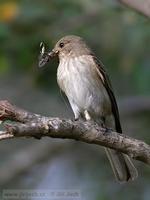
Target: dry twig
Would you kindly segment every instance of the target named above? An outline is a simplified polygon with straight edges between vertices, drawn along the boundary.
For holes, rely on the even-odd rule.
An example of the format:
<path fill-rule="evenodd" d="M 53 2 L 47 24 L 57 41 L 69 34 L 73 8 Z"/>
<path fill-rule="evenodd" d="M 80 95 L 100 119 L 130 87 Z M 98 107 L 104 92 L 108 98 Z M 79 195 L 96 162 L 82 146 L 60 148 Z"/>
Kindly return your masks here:
<path fill-rule="evenodd" d="M 10 120 L 16 123 L 4 123 L 5 130 L 1 132 L 0 136 L 0 140 L 19 137 L 34 137 L 39 139 L 46 136 L 53 138 L 62 138 L 79 140 L 87 143 L 100 145 L 114 149 L 118 150 L 128 155 L 134 159 L 144 162 L 150 165 L 150 146 L 144 142 L 130 137 L 126 135 L 115 132 L 110 129 L 100 127 L 93 122 L 77 121 L 56 118 L 46 117 L 32 113 L 26 111 L 15 106 L 11 104 L 7 101 L 0 101 L 0 121 Z"/>
<path fill-rule="evenodd" d="M 145 16 L 150 18 L 150 0 L 120 0 L 118 1 L 125 5 L 144 15 L 145 15 Z"/>

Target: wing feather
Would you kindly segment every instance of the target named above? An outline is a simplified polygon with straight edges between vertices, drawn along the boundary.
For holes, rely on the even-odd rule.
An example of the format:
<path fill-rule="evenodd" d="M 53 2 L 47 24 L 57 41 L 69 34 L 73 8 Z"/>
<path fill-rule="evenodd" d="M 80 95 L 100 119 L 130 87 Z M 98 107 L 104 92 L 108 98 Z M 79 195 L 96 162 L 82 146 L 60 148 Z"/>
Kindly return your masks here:
<path fill-rule="evenodd" d="M 102 62 L 98 60 L 95 56 L 92 55 L 94 61 L 96 65 L 96 69 L 98 70 L 98 73 L 101 79 L 103 84 L 106 89 L 109 96 L 111 102 L 112 112 L 115 120 L 115 124 L 116 130 L 117 132 L 122 133 L 122 130 L 120 121 L 119 112 L 117 104 L 112 88 L 109 78 L 104 68 L 104 66 Z"/>

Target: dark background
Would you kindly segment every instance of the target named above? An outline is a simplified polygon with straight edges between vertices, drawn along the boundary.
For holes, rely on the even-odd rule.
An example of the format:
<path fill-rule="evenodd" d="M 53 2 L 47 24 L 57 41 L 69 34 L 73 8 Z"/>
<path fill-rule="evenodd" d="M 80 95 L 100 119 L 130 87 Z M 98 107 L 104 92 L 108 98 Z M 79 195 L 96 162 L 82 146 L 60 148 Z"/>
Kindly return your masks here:
<path fill-rule="evenodd" d="M 44 40 L 50 50 L 57 40 L 66 35 L 71 34 L 78 35 L 84 38 L 104 64 L 109 75 L 117 98 L 124 132 L 134 137 L 150 143 L 149 135 L 150 123 L 150 47 L 150 23 L 149 19 L 121 5 L 114 0 L 41 0 L 24 0 L 4 1 L 0 0 L 0 98 L 8 100 L 28 110 L 48 116 L 67 117 L 73 118 L 73 114 L 67 101 L 61 94 L 56 81 L 56 72 L 58 63 L 57 59 L 52 61 L 42 69 L 38 69 L 39 43 Z M 5 189 L 27 189 L 78 190 L 81 195 L 81 199 L 88 200 L 130 199 L 135 200 L 149 200 L 150 192 L 149 187 L 150 171 L 147 165 L 146 165 L 135 160 L 135 164 L 139 172 L 139 178 L 132 183 L 124 184 L 120 184 L 116 182 L 102 147 L 66 140 L 45 138 L 39 141 L 34 139 L 24 138 L 11 140 L 1 141 L 0 146 L 0 188 L 1 192 Z"/>

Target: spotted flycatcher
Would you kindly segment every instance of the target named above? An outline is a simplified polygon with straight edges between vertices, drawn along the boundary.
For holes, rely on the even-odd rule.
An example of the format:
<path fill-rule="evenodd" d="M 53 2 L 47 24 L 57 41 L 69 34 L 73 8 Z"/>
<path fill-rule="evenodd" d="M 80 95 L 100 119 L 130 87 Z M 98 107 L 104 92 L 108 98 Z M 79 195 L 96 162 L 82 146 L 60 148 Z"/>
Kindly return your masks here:
<path fill-rule="evenodd" d="M 48 61 L 50 57 L 59 56 L 59 64 L 57 72 L 57 78 L 58 84 L 61 89 L 66 95 L 69 101 L 74 114 L 76 120 L 81 117 L 87 120 L 92 120 L 103 126 L 111 128 L 117 132 L 122 133 L 122 130 L 120 122 L 118 109 L 115 97 L 108 77 L 105 71 L 103 64 L 98 60 L 82 38 L 77 36 L 72 35 L 70 36 L 66 36 L 59 40 L 52 51 L 45 54 L 44 51 L 44 47 L 42 47 L 41 57 L 39 61 L 39 67 L 43 66 Z M 124 182 L 130 180 L 134 180 L 138 174 L 136 169 L 128 156 L 118 151 L 107 148 L 105 148 L 108 157 L 112 167 L 115 176 L 120 182 Z"/>

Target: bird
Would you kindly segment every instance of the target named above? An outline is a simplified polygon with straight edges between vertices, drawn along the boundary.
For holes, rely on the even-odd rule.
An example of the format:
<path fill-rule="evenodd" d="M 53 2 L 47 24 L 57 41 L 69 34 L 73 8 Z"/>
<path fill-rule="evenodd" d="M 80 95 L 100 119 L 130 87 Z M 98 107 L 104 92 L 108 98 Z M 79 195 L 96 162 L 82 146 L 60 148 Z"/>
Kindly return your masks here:
<path fill-rule="evenodd" d="M 110 81 L 103 64 L 95 55 L 92 50 L 88 46 L 82 37 L 74 35 L 68 35 L 63 37 L 57 42 L 52 50 L 45 53 L 44 45 L 41 45 L 42 50 L 41 55 L 39 61 L 39 67 L 43 66 L 53 57 L 58 56 L 59 60 L 59 64 L 57 70 L 57 81 L 60 88 L 65 94 L 67 97 L 74 114 L 75 120 L 83 119 L 87 121 L 93 121 L 104 127 L 110 128 L 114 130 L 119 133 L 122 133 L 121 123 L 120 121 L 119 112 L 116 100 Z M 135 180 L 138 176 L 137 170 L 131 160 L 129 156 L 122 153 L 116 150 L 104 147 L 109 160 L 115 176 L 117 180 L 121 183 Z"/>

